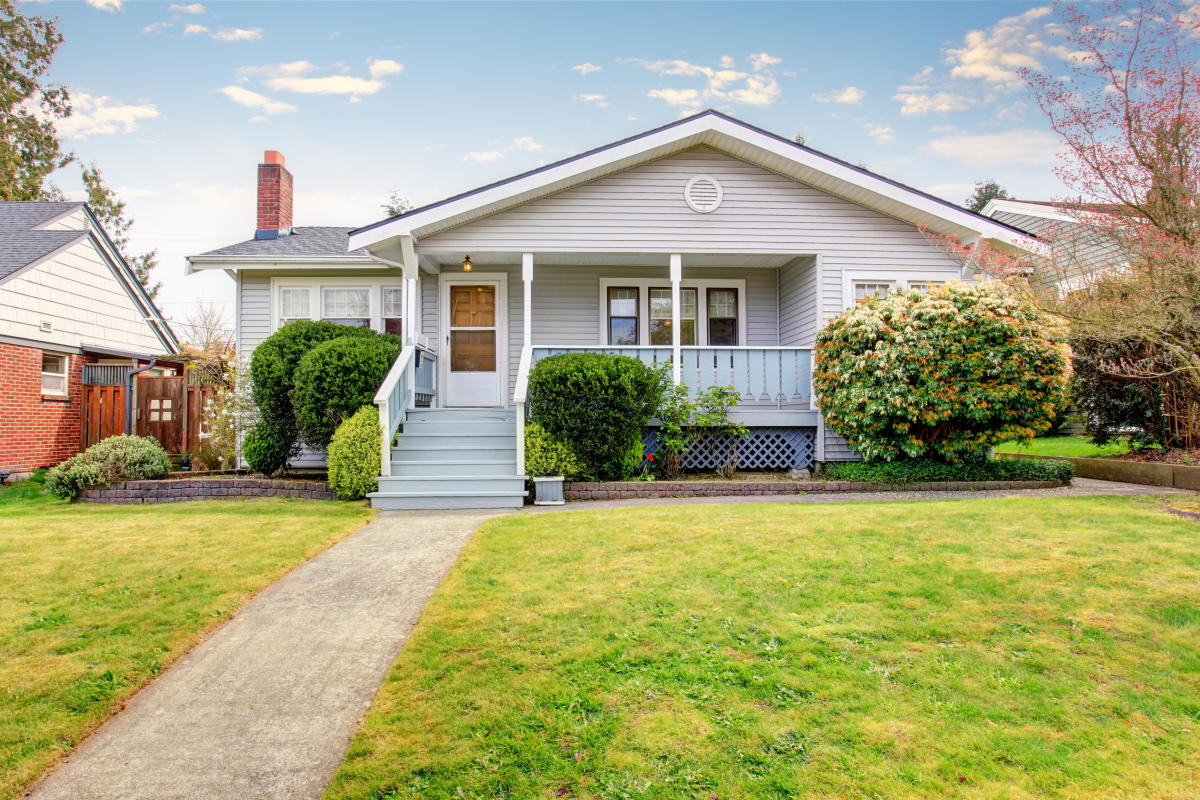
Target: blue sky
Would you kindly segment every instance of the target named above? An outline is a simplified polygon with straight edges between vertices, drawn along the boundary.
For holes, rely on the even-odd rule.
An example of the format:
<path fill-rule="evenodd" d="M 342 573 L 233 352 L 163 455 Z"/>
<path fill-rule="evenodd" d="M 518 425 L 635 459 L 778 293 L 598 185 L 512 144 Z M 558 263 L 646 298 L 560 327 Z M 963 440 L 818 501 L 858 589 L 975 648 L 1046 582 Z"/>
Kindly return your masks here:
<path fill-rule="evenodd" d="M 1053 69 L 1066 55 L 1048 7 L 1029 3 L 504 3 L 207 2 L 173 3 L 91 0 L 85 2 L 22 2 L 22 13 L 58 16 L 64 37 L 51 76 L 70 87 L 78 113 L 59 128 L 67 147 L 97 165 L 129 202 L 137 248 L 159 247 L 163 311 L 178 320 L 199 300 L 215 301 L 232 313 L 232 283 L 221 275 L 184 276 L 184 257 L 252 235 L 255 167 L 265 149 L 282 150 L 296 179 L 295 224 L 361 225 L 381 217 L 379 205 L 394 187 L 421 204 L 713 107 L 785 136 L 803 132 L 811 146 L 960 203 L 975 180 L 994 176 L 1019 197 L 1047 198 L 1064 192 L 1051 171 L 1057 144 L 1014 73 L 1022 64 Z M 77 168 L 55 177 L 68 193 L 78 187 Z"/>

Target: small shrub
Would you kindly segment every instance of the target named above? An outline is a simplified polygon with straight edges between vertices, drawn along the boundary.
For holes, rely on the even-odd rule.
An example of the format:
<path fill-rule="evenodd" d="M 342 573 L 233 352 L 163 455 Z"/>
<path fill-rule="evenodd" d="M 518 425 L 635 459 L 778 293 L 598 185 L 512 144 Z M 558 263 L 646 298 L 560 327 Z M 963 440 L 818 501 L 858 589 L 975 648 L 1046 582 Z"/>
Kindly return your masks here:
<path fill-rule="evenodd" d="M 950 481 L 1060 481 L 1069 483 L 1075 477 L 1071 462 L 1047 459 L 1000 459 L 958 463 L 951 463 L 928 459 L 899 459 L 891 462 L 848 462 L 826 463 L 821 476 L 830 480 L 896 484 L 903 484 Z"/>
<path fill-rule="evenodd" d="M 740 400 L 740 393 L 732 386 L 712 386 L 697 397 L 695 423 L 697 427 L 709 430 L 713 435 L 710 439 L 718 477 L 727 480 L 732 479 L 736 470 L 740 439 L 747 438 L 749 431 L 745 424 L 732 421 L 729 417 L 729 412 Z"/>
<path fill-rule="evenodd" d="M 656 466 L 665 480 L 678 480 L 682 477 L 684 459 L 691 448 L 698 433 L 691 423 L 696 409 L 689 396 L 689 388 L 683 384 L 672 384 L 665 388 L 656 416 L 660 423 L 656 436 L 656 444 L 658 448 Z"/>
<path fill-rule="evenodd" d="M 289 460 L 299 454 L 300 446 L 298 440 L 289 437 L 276 426 L 264 420 L 255 425 L 246 435 L 243 444 L 243 455 L 251 469 L 269 477 L 285 471 L 288 467 Z"/>
<path fill-rule="evenodd" d="M 120 435 L 110 437 L 67 459 L 47 472 L 45 481 L 47 490 L 56 497 L 70 499 L 76 497 L 81 489 L 104 486 L 120 481 L 154 479 L 164 477 L 170 469 L 170 459 L 162 447 L 154 438 Z"/>
<path fill-rule="evenodd" d="M 640 432 L 630 441 L 622 456 L 620 476 L 621 480 L 649 479 L 649 465 L 646 460 Z"/>
<path fill-rule="evenodd" d="M 342 498 L 348 500 L 357 500 L 376 490 L 381 468 L 382 435 L 377 408 L 373 404 L 363 407 L 343 422 L 333 434 L 328 451 L 327 465 L 329 486 Z"/>
<path fill-rule="evenodd" d="M 561 476 L 567 481 L 577 480 L 586 474 L 586 467 L 584 463 L 568 444 L 550 435 L 537 422 L 528 422 L 525 427 L 525 448 L 526 472 L 530 477 L 553 476 Z"/>
<path fill-rule="evenodd" d="M 529 383 L 529 400 L 531 417 L 553 436 L 567 442 L 585 463 L 589 475 L 600 480 L 614 480 L 622 477 L 624 460 L 630 449 L 630 442 L 640 437 L 642 429 L 658 407 L 664 387 L 663 373 L 629 357 L 586 353 L 573 353 L 544 358 L 531 371 Z"/>
<path fill-rule="evenodd" d="M 1069 352 L 1063 332 L 1050 318 L 1020 302 L 1001 286 L 988 284 L 976 286 L 949 285 L 929 292 L 901 291 L 860 303 L 836 318 L 818 334 L 813 384 L 827 422 L 868 461 L 927 457 L 952 461 L 977 460 L 998 443 L 1032 438 L 1049 428 L 1051 419 L 1062 403 L 1070 371 Z"/>
<path fill-rule="evenodd" d="M 345 336 L 318 345 L 300 360 L 293 375 L 292 404 L 299 433 L 307 443 L 316 448 L 324 448 L 328 446 L 335 431 L 341 423 L 373 401 L 374 396 L 400 351 L 399 343 L 382 337 Z"/>

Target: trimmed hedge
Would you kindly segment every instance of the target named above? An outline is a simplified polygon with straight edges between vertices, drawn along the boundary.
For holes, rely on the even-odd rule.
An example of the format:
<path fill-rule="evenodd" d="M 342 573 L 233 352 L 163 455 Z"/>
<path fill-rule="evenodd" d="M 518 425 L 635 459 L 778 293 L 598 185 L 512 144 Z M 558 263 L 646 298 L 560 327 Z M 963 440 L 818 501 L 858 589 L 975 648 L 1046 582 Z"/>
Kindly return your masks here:
<path fill-rule="evenodd" d="M 531 418 L 552 436 L 568 443 L 585 463 L 589 477 L 601 480 L 624 478 L 632 442 L 640 440 L 641 431 L 658 407 L 665 385 L 663 373 L 633 358 L 593 353 L 570 353 L 546 358 L 538 362 L 530 374 L 528 394 Z"/>
<path fill-rule="evenodd" d="M 327 467 L 329 487 L 342 498 L 348 500 L 363 499 L 367 494 L 376 490 L 381 468 L 382 435 L 377 408 L 373 404 L 363 407 L 341 424 L 333 435 L 328 451 Z"/>
<path fill-rule="evenodd" d="M 155 479 L 165 476 L 170 469 L 170 461 L 167 453 L 154 438 L 120 435 L 110 437 L 67 459 L 46 473 L 45 486 L 51 494 L 62 499 L 74 499 L 82 489 L 105 486 L 119 481 Z"/>
<path fill-rule="evenodd" d="M 567 481 L 576 480 L 585 473 L 586 468 L 584 463 L 568 444 L 551 436 L 536 422 L 528 422 L 525 428 L 525 448 L 526 472 L 530 477 L 561 476 Z"/>
<path fill-rule="evenodd" d="M 953 464 L 929 459 L 902 459 L 889 462 L 848 462 L 826 463 L 821 473 L 822 477 L 829 480 L 900 484 L 952 481 L 1057 481 L 1070 482 L 1075 475 L 1071 462 L 1046 459 L 1001 459 Z"/>
<path fill-rule="evenodd" d="M 249 467 L 256 472 L 270 477 L 286 470 L 289 459 L 299 454 L 299 441 L 289 434 L 285 427 L 262 420 L 248 431 L 243 441 L 243 454 Z"/>
<path fill-rule="evenodd" d="M 319 345 L 303 357 L 295 369 L 291 399 L 299 432 L 305 441 L 314 448 L 327 448 L 338 426 L 365 406 L 371 404 L 375 394 L 401 350 L 399 342 L 380 337 L 342 336 Z"/>

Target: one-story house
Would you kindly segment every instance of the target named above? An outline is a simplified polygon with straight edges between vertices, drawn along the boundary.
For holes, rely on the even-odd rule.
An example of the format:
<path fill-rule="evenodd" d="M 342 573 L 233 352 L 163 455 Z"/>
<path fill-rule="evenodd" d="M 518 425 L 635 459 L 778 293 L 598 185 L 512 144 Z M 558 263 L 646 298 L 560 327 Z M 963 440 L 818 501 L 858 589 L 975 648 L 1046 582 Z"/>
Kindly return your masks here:
<path fill-rule="evenodd" d="M 72 454 L 85 442 L 83 397 L 87 371 L 116 372 L 147 365 L 156 355 L 179 352 L 179 340 L 104 230 L 86 203 L 4 201 L 0 203 L 0 471 L 16 478 L 40 467 L 53 465 Z"/>
<path fill-rule="evenodd" d="M 260 166 L 256 237 L 192 257 L 189 269 L 224 269 L 237 280 L 237 346 L 242 358 L 273 331 L 295 319 L 326 319 L 401 333 L 407 345 L 376 398 L 387 433 L 403 430 L 394 448 L 385 445 L 383 475 L 372 503 L 383 508 L 504 506 L 520 504 L 524 492 L 523 403 L 530 368 L 541 358 L 566 351 L 603 351 L 669 365 L 674 378 L 695 391 L 717 384 L 735 386 L 744 398 L 734 413 L 752 430 L 739 452 L 742 467 L 779 469 L 857 458 L 840 437 L 826 428 L 811 391 L 812 348 L 819 328 L 858 299 L 895 287 L 920 288 L 972 278 L 921 230 L 1014 246 L 1029 238 L 1020 230 L 714 111 L 705 112 L 357 229 L 292 227 L 292 178 L 279 154 L 270 151 Z M 306 452 L 302 465 L 321 464 L 321 453 Z"/>

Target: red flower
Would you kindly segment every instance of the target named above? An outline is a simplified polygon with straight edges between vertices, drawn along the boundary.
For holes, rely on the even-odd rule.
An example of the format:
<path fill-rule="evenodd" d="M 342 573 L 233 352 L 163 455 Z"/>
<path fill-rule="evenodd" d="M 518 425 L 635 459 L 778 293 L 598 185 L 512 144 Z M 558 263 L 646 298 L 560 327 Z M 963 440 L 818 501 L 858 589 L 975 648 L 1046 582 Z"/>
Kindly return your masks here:
<path fill-rule="evenodd" d="M 648 453 L 647 455 L 647 459 L 650 463 L 654 461 L 654 454 L 652 453 Z"/>

